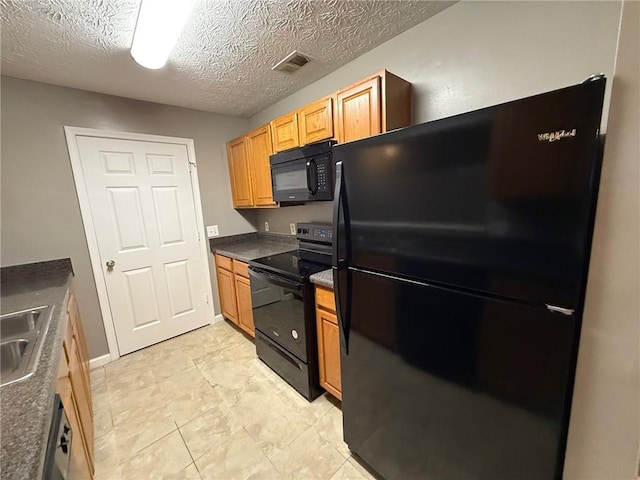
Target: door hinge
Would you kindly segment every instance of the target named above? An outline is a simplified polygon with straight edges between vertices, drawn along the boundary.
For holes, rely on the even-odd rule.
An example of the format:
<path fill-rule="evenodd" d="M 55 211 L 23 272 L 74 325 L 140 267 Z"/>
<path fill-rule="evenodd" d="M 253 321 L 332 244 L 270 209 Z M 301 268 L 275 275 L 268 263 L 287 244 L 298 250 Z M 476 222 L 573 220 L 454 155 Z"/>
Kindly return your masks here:
<path fill-rule="evenodd" d="M 545 304 L 547 309 L 552 312 L 556 312 L 565 315 L 569 316 L 574 314 L 575 310 L 573 309 L 566 308 L 547 304 Z"/>
<path fill-rule="evenodd" d="M 209 298 L 208 294 L 205 294 L 205 300 L 206 304 L 209 304 Z"/>

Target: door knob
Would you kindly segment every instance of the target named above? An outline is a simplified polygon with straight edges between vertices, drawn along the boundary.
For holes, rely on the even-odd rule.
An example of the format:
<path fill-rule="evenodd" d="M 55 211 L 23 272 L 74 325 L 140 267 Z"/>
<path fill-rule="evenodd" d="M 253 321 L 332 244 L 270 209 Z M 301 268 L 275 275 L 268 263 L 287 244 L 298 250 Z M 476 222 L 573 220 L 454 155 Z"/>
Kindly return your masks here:
<path fill-rule="evenodd" d="M 107 269 L 110 271 L 113 270 L 113 269 L 115 265 L 115 261 L 111 260 L 110 260 L 106 262 Z"/>

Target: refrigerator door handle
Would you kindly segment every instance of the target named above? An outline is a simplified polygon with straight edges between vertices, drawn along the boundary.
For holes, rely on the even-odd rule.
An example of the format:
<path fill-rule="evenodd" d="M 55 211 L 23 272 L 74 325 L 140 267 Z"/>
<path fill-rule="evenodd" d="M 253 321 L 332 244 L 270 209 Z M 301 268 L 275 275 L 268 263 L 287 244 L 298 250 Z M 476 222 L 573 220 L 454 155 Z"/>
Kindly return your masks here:
<path fill-rule="evenodd" d="M 350 325 L 349 305 L 350 301 L 350 288 L 349 281 L 350 277 L 347 265 L 347 259 L 341 257 L 341 242 L 346 241 L 346 227 L 348 224 L 348 210 L 346 206 L 346 199 L 344 194 L 343 173 L 343 163 L 340 161 L 336 163 L 336 180 L 334 197 L 333 222 L 333 230 L 334 234 L 333 245 L 333 268 L 334 294 L 336 302 L 336 313 L 340 335 L 340 346 L 344 353 L 348 355 L 348 345 Z M 340 215 L 342 212 L 343 226 L 345 231 L 341 231 Z"/>
<path fill-rule="evenodd" d="M 574 314 L 575 310 L 573 309 L 566 308 L 552 305 L 548 304 L 544 304 L 549 311 L 554 312 L 560 313 L 564 315 L 570 316 Z"/>
<path fill-rule="evenodd" d="M 334 195 L 333 214 L 332 224 L 334 235 L 332 247 L 333 247 L 333 266 L 339 268 L 342 260 L 338 258 L 339 256 L 339 245 L 341 237 L 339 229 L 339 216 L 341 208 L 342 198 L 341 194 L 342 192 L 342 162 L 340 161 L 336 163 L 336 178 Z"/>

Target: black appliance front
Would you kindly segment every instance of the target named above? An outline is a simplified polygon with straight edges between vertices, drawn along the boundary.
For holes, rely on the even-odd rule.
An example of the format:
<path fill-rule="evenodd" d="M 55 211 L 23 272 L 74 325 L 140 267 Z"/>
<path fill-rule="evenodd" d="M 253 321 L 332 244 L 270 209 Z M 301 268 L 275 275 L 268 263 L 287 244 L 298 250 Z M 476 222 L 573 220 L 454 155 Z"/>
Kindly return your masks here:
<path fill-rule="evenodd" d="M 325 141 L 289 150 L 275 154 L 270 157 L 273 197 L 275 202 L 297 202 L 324 201 L 333 199 L 333 183 L 335 167 L 332 158 L 332 149 L 333 141 Z"/>
<path fill-rule="evenodd" d="M 80 473 L 75 470 L 75 462 L 71 461 L 72 449 L 72 431 L 65 413 L 63 405 L 60 397 L 57 393 L 54 398 L 53 413 L 49 433 L 42 476 L 43 480 L 70 480 L 80 478 Z"/>
<path fill-rule="evenodd" d="M 252 295 L 253 318 L 255 327 L 302 360 L 307 362 L 306 335 L 303 283 L 294 281 L 251 267 L 249 273 L 252 284 L 262 285 L 260 296 Z"/>
<path fill-rule="evenodd" d="M 468 294 L 357 270 L 350 270 L 352 288 L 349 345 L 342 344 L 342 369 L 344 434 L 347 445 L 386 479 L 547 479 L 561 477 L 565 442 L 564 413 L 567 389 L 571 378 L 571 356 L 576 319 L 545 309 Z"/>
<path fill-rule="evenodd" d="M 349 205 L 349 251 L 341 254 L 354 266 L 521 300 L 531 303 L 546 303 L 575 310 L 580 303 L 586 277 L 600 167 L 598 138 L 605 84 L 601 79 L 571 87 L 337 146 L 333 148 L 334 160 L 342 162 L 344 198 Z"/>
<path fill-rule="evenodd" d="M 332 264 L 332 251 L 333 229 L 332 224 L 326 223 L 297 223 L 297 238 L 299 241 L 299 254 L 301 259 L 318 264 L 322 265 L 323 269 L 330 268 Z"/>
<path fill-rule="evenodd" d="M 279 276 L 283 276 L 292 281 L 301 282 L 306 280 L 311 275 L 320 271 L 324 270 L 330 266 L 322 265 L 312 261 L 306 260 L 299 249 L 293 251 L 267 256 L 250 261 L 249 264 L 262 271 Z"/>
<path fill-rule="evenodd" d="M 310 400 L 316 398 L 313 391 L 313 387 L 310 382 L 310 374 L 308 364 L 302 361 L 265 335 L 256 329 L 255 343 L 258 357 L 297 391 L 306 398 Z"/>
<path fill-rule="evenodd" d="M 312 400 L 321 394 L 317 361 L 317 343 L 314 325 L 313 298 L 313 286 L 307 281 L 296 281 L 250 265 L 249 272 L 252 288 L 252 302 L 253 316 L 256 333 L 256 348 L 258 357 L 308 400 Z"/>

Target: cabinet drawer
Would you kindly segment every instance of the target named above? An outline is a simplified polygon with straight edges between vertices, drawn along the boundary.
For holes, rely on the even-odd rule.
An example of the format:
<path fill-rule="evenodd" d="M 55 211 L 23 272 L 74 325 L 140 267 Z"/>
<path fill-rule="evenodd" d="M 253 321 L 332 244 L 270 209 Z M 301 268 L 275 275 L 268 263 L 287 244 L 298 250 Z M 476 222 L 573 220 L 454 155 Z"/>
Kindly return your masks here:
<path fill-rule="evenodd" d="M 317 306 L 326 310 L 333 312 L 337 311 L 336 310 L 334 295 L 333 290 L 319 286 L 315 287 L 316 298 L 316 302 Z"/>
<path fill-rule="evenodd" d="M 249 278 L 248 268 L 248 264 L 245 263 L 237 260 L 233 259 L 232 264 L 233 262 L 233 272 L 237 274 L 246 278 Z"/>
<path fill-rule="evenodd" d="M 216 265 L 220 268 L 223 268 L 229 271 L 233 271 L 232 263 L 232 259 L 218 254 L 215 254 Z"/>

